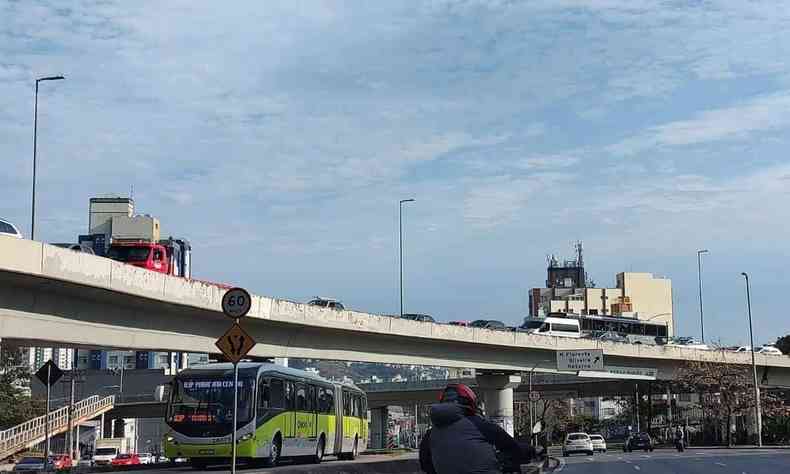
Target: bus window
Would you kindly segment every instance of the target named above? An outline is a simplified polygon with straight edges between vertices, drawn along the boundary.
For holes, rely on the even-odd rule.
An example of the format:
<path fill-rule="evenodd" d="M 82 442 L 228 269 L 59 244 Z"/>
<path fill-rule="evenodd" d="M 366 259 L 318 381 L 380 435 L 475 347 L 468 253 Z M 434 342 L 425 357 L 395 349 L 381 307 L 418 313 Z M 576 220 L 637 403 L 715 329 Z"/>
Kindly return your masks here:
<path fill-rule="evenodd" d="M 258 401 L 258 407 L 264 410 L 268 409 L 270 405 L 270 400 L 271 396 L 270 391 L 268 380 L 264 379 L 261 379 L 259 384 Z"/>
<path fill-rule="evenodd" d="M 271 379 L 270 382 L 269 392 L 270 394 L 270 408 L 286 408 L 286 404 L 283 381 L 278 379 Z"/>
<path fill-rule="evenodd" d="M 335 414 L 335 407 L 334 388 L 325 388 L 326 406 L 326 413 L 331 414 Z"/>
<path fill-rule="evenodd" d="M 305 385 L 301 383 L 296 383 L 296 411 L 307 411 L 307 398 L 306 389 Z"/>
<path fill-rule="evenodd" d="M 307 410 L 310 412 L 317 412 L 316 399 L 316 387 L 312 385 L 308 385 L 307 402 Z"/>
<path fill-rule="evenodd" d="M 343 393 L 343 416 L 350 416 L 351 414 L 351 396 L 349 392 L 344 390 L 342 393 Z"/>
<path fill-rule="evenodd" d="M 361 415 L 361 398 L 358 394 L 353 397 L 354 407 L 353 416 L 356 417 L 360 417 Z"/>
<path fill-rule="evenodd" d="M 551 328 L 551 327 L 549 323 L 545 323 L 539 328 L 539 332 L 549 332 Z"/>
<path fill-rule="evenodd" d="M 295 401 L 294 384 L 289 381 L 285 381 L 285 393 L 286 409 L 290 410 L 294 410 L 295 405 Z"/>

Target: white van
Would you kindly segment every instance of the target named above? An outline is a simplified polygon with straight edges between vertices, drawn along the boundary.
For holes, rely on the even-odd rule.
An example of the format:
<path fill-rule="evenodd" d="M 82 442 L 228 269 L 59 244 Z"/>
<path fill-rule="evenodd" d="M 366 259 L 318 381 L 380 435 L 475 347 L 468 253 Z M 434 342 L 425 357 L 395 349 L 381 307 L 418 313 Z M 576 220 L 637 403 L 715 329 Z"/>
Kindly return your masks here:
<path fill-rule="evenodd" d="M 581 337 L 581 330 L 579 321 L 575 319 L 547 317 L 543 320 L 543 324 L 538 328 L 532 331 L 533 334 L 538 334 L 562 337 L 579 338 Z"/>

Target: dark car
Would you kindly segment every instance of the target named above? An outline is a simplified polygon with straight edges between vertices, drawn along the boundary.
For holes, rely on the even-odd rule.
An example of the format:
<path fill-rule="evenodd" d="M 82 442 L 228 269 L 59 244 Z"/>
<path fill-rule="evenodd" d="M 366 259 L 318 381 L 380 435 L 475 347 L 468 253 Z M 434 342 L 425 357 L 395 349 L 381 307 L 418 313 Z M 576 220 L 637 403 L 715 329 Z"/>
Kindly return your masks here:
<path fill-rule="evenodd" d="M 410 313 L 404 313 L 401 318 L 405 319 L 423 322 L 429 322 L 433 323 L 436 320 L 431 316 L 426 314 Z"/>
<path fill-rule="evenodd" d="M 481 328 L 493 330 L 499 330 L 506 331 L 510 329 L 502 322 L 495 320 L 482 320 L 476 320 L 471 323 L 470 326 L 476 328 Z"/>
<path fill-rule="evenodd" d="M 62 248 L 84 253 L 95 254 L 93 248 L 84 244 L 72 243 L 52 243 L 51 245 Z"/>
<path fill-rule="evenodd" d="M 640 449 L 646 452 L 654 450 L 653 442 L 649 434 L 644 432 L 629 436 L 624 445 L 624 451 L 629 452 Z"/>

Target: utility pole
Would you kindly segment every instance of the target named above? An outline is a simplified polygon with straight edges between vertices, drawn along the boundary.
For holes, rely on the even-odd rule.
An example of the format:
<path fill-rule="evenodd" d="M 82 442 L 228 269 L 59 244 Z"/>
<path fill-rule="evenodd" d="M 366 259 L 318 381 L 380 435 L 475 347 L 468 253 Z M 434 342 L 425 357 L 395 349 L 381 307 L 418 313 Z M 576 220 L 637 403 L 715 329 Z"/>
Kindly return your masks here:
<path fill-rule="evenodd" d="M 758 440 L 758 446 L 763 447 L 762 434 L 762 421 L 761 406 L 760 389 L 758 384 L 757 373 L 755 358 L 755 351 L 753 335 L 752 315 L 751 311 L 750 292 L 750 286 L 749 277 L 746 272 L 741 272 L 742 276 L 744 276 L 746 284 L 747 302 L 749 325 L 753 379 L 756 415 L 756 425 Z M 728 431 L 730 428 L 728 425 Z"/>
<path fill-rule="evenodd" d="M 35 216 L 36 194 L 36 180 L 37 158 L 37 107 L 38 99 L 39 83 L 43 81 L 52 81 L 66 79 L 62 76 L 49 76 L 47 77 L 37 78 L 35 81 L 34 116 L 33 156 L 33 172 L 32 191 L 31 214 L 31 240 L 35 240 Z"/>

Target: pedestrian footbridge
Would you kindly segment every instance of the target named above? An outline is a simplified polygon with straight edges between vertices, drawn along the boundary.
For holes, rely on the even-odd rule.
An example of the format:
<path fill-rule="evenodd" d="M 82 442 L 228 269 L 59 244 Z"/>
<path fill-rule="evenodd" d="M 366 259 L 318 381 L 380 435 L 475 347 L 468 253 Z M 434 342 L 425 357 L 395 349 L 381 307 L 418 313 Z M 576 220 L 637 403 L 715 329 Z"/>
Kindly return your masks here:
<path fill-rule="evenodd" d="M 47 416 L 43 415 L 16 426 L 0 432 L 0 461 L 19 452 L 32 447 L 45 440 L 47 429 Z M 78 402 L 73 405 L 71 424 L 74 426 L 97 417 L 111 410 L 114 405 L 114 396 L 103 397 L 93 396 Z M 63 407 L 48 413 L 49 437 L 68 431 L 69 427 L 69 407 Z"/>

